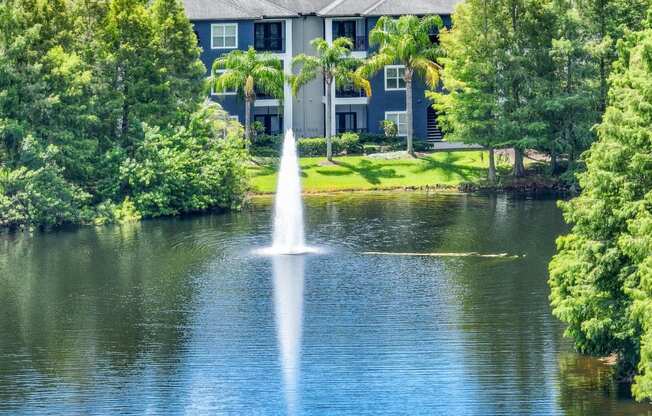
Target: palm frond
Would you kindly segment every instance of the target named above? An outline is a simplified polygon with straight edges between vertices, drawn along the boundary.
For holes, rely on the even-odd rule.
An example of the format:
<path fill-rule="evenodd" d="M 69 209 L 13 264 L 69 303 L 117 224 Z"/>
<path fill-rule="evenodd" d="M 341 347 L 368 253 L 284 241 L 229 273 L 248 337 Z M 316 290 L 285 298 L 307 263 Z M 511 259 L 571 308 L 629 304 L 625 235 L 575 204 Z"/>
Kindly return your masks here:
<path fill-rule="evenodd" d="M 418 57 L 412 60 L 411 65 L 414 70 L 423 77 L 428 87 L 432 88 L 436 87 L 438 83 L 440 78 L 440 74 L 441 66 L 435 62 L 423 57 Z"/>
<path fill-rule="evenodd" d="M 310 55 L 301 54 L 293 57 L 293 67 L 298 66 L 299 70 L 298 74 L 290 76 L 290 83 L 293 95 L 297 95 L 298 91 L 306 84 L 317 77 L 319 74 L 320 62 L 318 58 Z"/>
<path fill-rule="evenodd" d="M 383 53 L 380 52 L 373 55 L 366 60 L 356 71 L 359 76 L 366 79 L 370 78 L 378 72 L 382 70 L 387 65 L 392 65 L 395 61 L 395 55 L 391 54 Z"/>

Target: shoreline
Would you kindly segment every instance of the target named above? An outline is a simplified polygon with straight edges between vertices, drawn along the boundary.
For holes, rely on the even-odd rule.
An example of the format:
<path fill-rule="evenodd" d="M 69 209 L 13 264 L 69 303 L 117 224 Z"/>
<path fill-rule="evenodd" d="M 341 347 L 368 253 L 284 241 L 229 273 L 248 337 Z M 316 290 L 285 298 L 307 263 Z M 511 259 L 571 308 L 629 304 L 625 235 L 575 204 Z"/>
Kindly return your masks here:
<path fill-rule="evenodd" d="M 543 180 L 539 177 L 533 177 L 529 179 L 525 178 L 517 180 L 512 178 L 505 183 L 499 183 L 495 185 L 484 183 L 465 182 L 455 185 L 439 184 L 420 186 L 402 186 L 371 188 L 353 188 L 326 190 L 302 190 L 302 196 L 314 196 L 338 194 L 361 194 L 413 192 L 450 194 L 506 194 L 521 195 L 544 194 L 557 194 L 561 196 L 570 196 L 575 193 L 572 189 L 556 180 Z M 251 191 L 247 193 L 247 198 L 273 196 L 276 192 L 258 191 Z"/>
<path fill-rule="evenodd" d="M 534 196 L 556 196 L 563 198 L 574 195 L 574 191 L 563 185 L 557 180 L 546 179 L 536 176 L 519 179 L 510 178 L 506 182 L 495 185 L 489 185 L 485 183 L 464 182 L 456 185 L 440 184 L 417 186 L 400 186 L 363 189 L 359 188 L 324 190 L 305 190 L 301 193 L 303 197 L 355 194 L 359 195 L 413 193 L 437 194 L 446 195 L 497 195 Z M 183 218 L 201 215 L 241 211 L 247 208 L 252 200 L 273 197 L 276 192 L 265 192 L 249 191 L 245 196 L 241 209 L 234 210 L 215 207 L 203 210 L 155 217 L 148 217 L 137 220 L 103 224 L 86 223 L 76 224 L 67 224 L 47 229 L 39 229 L 39 227 L 11 228 L 0 227 L 0 235 L 38 231 L 43 232 L 48 232 L 87 227 L 102 227 L 106 225 L 118 225 L 126 223 L 141 223 L 149 220 Z"/>

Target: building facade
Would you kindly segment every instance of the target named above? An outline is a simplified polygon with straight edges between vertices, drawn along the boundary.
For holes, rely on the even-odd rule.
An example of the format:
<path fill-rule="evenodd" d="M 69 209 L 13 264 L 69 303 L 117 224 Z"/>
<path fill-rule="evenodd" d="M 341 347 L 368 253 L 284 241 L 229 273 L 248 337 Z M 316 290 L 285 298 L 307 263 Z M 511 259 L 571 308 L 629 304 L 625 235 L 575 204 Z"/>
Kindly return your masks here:
<path fill-rule="evenodd" d="M 371 54 L 368 37 L 380 16 L 420 15 L 439 14 L 446 25 L 450 25 L 450 17 L 457 0 L 208 0 L 185 0 L 186 11 L 193 24 L 202 50 L 201 58 L 209 72 L 216 58 L 235 49 L 246 50 L 250 47 L 275 54 L 282 60 L 285 74 L 292 73 L 292 58 L 300 53 L 315 54 L 309 41 L 320 36 L 330 42 L 339 37 L 349 37 L 354 45 L 352 55 L 363 59 Z M 404 136 L 407 129 L 405 107 L 405 87 L 402 77 L 403 66 L 390 64 L 371 79 L 372 97 L 366 97 L 363 92 L 352 88 L 334 88 L 327 92 L 321 79 L 315 80 L 301 89 L 297 96 L 292 95 L 288 84 L 281 99 L 258 95 L 251 118 L 262 125 L 268 134 L 278 134 L 291 127 L 299 138 L 324 136 L 327 127 L 334 134 L 350 131 L 382 134 L 382 120 L 393 120 L 399 128 L 399 136 Z M 413 128 L 415 139 L 441 140 L 441 133 L 437 126 L 436 115 L 425 95 L 426 85 L 418 78 L 413 84 Z M 219 103 L 235 118 L 244 121 L 244 100 L 234 91 L 211 91 L 211 98 Z M 325 92 L 330 93 L 334 116 L 330 126 L 325 125 Z"/>

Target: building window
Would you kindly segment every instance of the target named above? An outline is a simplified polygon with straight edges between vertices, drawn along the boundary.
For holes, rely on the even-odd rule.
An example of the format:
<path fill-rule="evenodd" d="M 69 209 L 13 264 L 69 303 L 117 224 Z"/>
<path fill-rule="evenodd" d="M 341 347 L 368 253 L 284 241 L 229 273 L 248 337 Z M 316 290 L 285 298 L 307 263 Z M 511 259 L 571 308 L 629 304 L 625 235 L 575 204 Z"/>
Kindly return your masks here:
<path fill-rule="evenodd" d="M 407 131 L 408 127 L 407 120 L 407 113 L 404 111 L 394 111 L 390 112 L 385 112 L 385 120 L 389 120 L 394 122 L 396 124 L 398 132 L 398 136 L 407 136 Z"/>
<path fill-rule="evenodd" d="M 385 90 L 405 90 L 405 79 L 404 81 L 405 67 L 402 65 L 391 65 L 385 67 Z"/>
<path fill-rule="evenodd" d="M 220 23 L 220 24 L 211 24 L 211 49 L 237 49 L 238 37 L 237 33 L 238 27 L 237 23 Z"/>
<path fill-rule="evenodd" d="M 239 116 L 237 115 L 229 115 L 228 119 L 234 121 L 239 122 Z"/>
<path fill-rule="evenodd" d="M 215 91 L 215 86 L 214 84 L 215 78 L 211 78 L 210 80 L 211 84 L 211 94 L 214 95 L 233 95 L 237 94 L 237 90 L 235 89 L 226 89 L 222 91 Z M 215 77 L 219 77 L 222 74 L 226 72 L 225 68 L 220 70 L 215 70 L 214 73 L 215 73 Z"/>
<path fill-rule="evenodd" d="M 271 51 L 278 52 L 283 51 L 283 22 L 267 22 L 265 23 L 255 23 L 254 28 L 254 48 L 259 51 Z"/>
<path fill-rule="evenodd" d="M 362 51 L 366 50 L 366 41 L 364 21 L 350 20 L 344 20 L 340 21 L 334 21 L 332 26 L 333 34 L 333 40 L 342 37 L 348 38 L 353 42 L 353 51 Z"/>

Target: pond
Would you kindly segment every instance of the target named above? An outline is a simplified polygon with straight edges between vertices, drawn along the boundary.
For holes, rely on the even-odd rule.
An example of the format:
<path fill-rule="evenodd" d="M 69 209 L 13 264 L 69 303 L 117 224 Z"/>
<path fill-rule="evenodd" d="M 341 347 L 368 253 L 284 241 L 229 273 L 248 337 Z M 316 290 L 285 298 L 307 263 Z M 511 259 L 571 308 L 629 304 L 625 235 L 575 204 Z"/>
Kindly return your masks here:
<path fill-rule="evenodd" d="M 652 407 L 633 402 L 611 382 L 609 367 L 598 360 L 579 356 L 562 337 L 563 327 L 551 314 L 548 302 L 547 264 L 553 252 L 555 236 L 567 231 L 553 199 L 410 193 L 317 195 L 306 199 L 306 230 L 308 243 L 321 249 L 319 254 L 270 258 L 255 253 L 270 242 L 271 199 L 256 200 L 252 207 L 240 213 L 148 221 L 122 226 L 82 229 L 29 236 L 11 235 L 0 238 L 0 414 L 72 414 L 363 415 L 504 414 L 634 415 L 652 414 Z M 510 257 L 385 255 L 369 253 L 506 253 Z"/>

